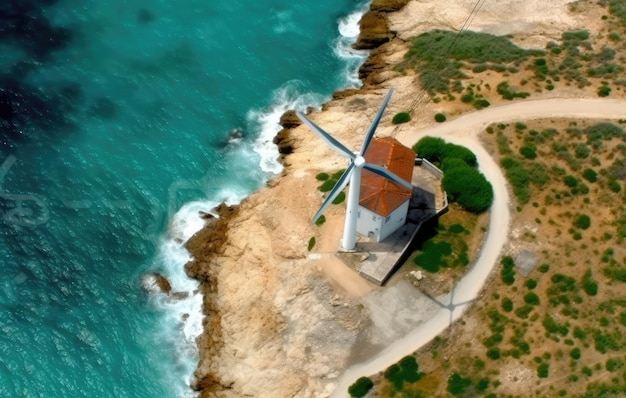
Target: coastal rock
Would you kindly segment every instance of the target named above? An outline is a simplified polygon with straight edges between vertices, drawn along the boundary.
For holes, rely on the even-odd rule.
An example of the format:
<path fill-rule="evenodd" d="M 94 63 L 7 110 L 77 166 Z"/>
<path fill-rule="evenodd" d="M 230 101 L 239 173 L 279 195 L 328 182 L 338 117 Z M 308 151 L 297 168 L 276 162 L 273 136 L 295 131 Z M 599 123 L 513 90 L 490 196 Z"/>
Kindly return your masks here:
<path fill-rule="evenodd" d="M 402 9 L 406 5 L 411 1 L 409 0 L 373 0 L 370 6 L 371 11 L 385 12 L 385 13 L 398 11 Z"/>
<path fill-rule="evenodd" d="M 288 110 L 281 116 L 280 120 L 280 124 L 283 128 L 288 129 L 294 128 L 300 126 L 302 123 L 298 117 L 297 116 L 294 110 Z"/>
<path fill-rule="evenodd" d="M 286 129 L 283 129 L 274 137 L 273 142 L 278 148 L 279 154 L 286 155 L 292 153 L 294 149 L 294 140 L 290 134 L 290 130 Z"/>
<path fill-rule="evenodd" d="M 393 35 L 389 30 L 387 21 L 385 15 L 379 12 L 371 10 L 364 14 L 359 23 L 361 32 L 357 41 L 353 44 L 352 48 L 359 50 L 368 50 L 376 48 L 392 39 Z"/>
<path fill-rule="evenodd" d="M 149 292 L 158 293 L 163 293 L 167 295 L 170 295 L 172 288 L 170 283 L 168 279 L 162 275 L 158 273 L 146 273 L 142 278 L 142 285 L 145 290 Z"/>

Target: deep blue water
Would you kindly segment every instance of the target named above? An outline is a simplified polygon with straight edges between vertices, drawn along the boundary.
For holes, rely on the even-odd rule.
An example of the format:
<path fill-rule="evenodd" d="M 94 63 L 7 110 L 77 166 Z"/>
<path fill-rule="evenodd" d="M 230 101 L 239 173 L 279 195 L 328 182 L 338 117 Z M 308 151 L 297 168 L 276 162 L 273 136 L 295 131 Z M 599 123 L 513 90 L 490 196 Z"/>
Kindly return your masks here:
<path fill-rule="evenodd" d="M 0 397 L 174 397 L 189 394 L 188 384 L 197 360 L 194 339 L 201 330 L 201 296 L 192 294 L 197 285 L 185 276 L 183 266 L 189 257 L 180 244 L 202 225 L 197 210 L 207 211 L 220 202 L 236 203 L 264 184 L 280 168 L 272 139 L 280 127 L 277 120 L 286 109 L 321 105 L 335 90 L 358 84 L 354 74 L 364 55 L 345 51 L 356 32 L 356 21 L 366 2 L 359 0 L 318 0 L 310 3 L 281 0 L 240 1 L 90 0 L 4 0 L 0 6 L 0 309 Z M 145 274 L 158 271 L 168 277 L 176 291 L 190 292 L 187 300 L 173 301 L 149 292 Z"/>

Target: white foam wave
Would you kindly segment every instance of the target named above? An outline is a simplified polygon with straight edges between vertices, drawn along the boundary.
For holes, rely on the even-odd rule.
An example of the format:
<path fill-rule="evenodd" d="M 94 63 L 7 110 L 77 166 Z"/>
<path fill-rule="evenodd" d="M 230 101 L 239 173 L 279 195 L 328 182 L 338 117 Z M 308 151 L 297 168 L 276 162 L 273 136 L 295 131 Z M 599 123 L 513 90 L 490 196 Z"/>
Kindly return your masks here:
<path fill-rule="evenodd" d="M 158 306 L 165 310 L 164 329 L 176 348 L 177 364 L 185 376 L 177 396 L 196 397 L 195 393 L 188 387 L 197 364 L 198 354 L 195 340 L 203 331 L 202 295 L 198 290 L 199 286 L 198 282 L 188 277 L 184 270 L 184 265 L 191 259 L 183 244 L 207 223 L 199 212 L 209 213 L 221 202 L 231 205 L 238 203 L 251 193 L 244 189 L 244 183 L 240 180 L 241 186 L 232 185 L 217 193 L 211 191 L 212 200 L 190 202 L 182 206 L 171 219 L 168 232 L 168 238 L 161 245 L 156 267 L 168 280 L 172 287 L 172 292 L 187 294 L 184 298 L 177 299 L 157 294 L 153 295 Z M 258 138 L 251 144 L 238 145 L 231 153 L 236 159 L 228 159 L 227 164 L 236 164 L 234 172 L 246 174 L 242 178 L 263 180 L 282 171 L 282 165 L 278 162 L 279 152 L 272 140 L 281 129 L 280 118 L 289 109 L 304 111 L 310 107 L 318 108 L 329 99 L 323 95 L 309 92 L 301 81 L 293 80 L 285 83 L 273 93 L 272 105 L 266 108 L 250 110 L 247 115 L 248 123 L 252 131 L 258 132 Z M 367 9 L 369 3 L 365 3 L 356 11 L 338 21 L 339 36 L 335 43 L 335 54 L 346 62 L 345 73 L 347 87 L 359 87 L 361 83 L 358 77 L 358 69 L 367 56 L 368 52 L 354 50 L 351 46 L 357 38 L 359 30 L 358 22 Z M 251 151 L 258 155 L 258 159 L 249 157 Z"/>
<path fill-rule="evenodd" d="M 340 36 L 336 40 L 333 47 L 335 55 L 346 62 L 344 71 L 347 86 L 357 88 L 361 87 L 362 83 L 358 76 L 358 70 L 369 54 L 369 51 L 363 50 L 357 50 L 351 47 L 356 41 L 360 32 L 359 22 L 364 14 L 369 8 L 369 1 L 359 7 L 352 13 L 338 20 L 338 28 Z"/>
<path fill-rule="evenodd" d="M 254 144 L 253 149 L 260 157 L 260 168 L 267 173 L 276 174 L 282 171 L 282 166 L 278 161 L 279 155 L 277 147 L 273 142 L 274 137 L 282 128 L 280 124 L 280 118 L 289 109 L 304 110 L 308 106 L 318 105 L 323 102 L 321 96 L 309 93 L 303 93 L 302 86 L 298 80 L 293 80 L 287 82 L 273 93 L 273 103 L 269 108 L 249 111 L 247 117 L 248 121 L 253 128 L 259 131 L 259 136 Z"/>

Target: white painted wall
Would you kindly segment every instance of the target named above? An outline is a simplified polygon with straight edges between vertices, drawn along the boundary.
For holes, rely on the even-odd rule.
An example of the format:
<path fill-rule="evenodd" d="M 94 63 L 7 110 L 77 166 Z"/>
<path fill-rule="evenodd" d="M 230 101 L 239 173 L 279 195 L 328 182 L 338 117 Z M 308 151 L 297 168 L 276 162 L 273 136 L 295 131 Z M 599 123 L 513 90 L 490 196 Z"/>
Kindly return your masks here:
<path fill-rule="evenodd" d="M 405 224 L 408 211 L 409 201 L 407 200 L 403 205 L 398 208 L 387 217 L 383 217 L 359 205 L 357 221 L 357 232 L 360 234 L 371 238 L 378 242 L 383 240 Z"/>

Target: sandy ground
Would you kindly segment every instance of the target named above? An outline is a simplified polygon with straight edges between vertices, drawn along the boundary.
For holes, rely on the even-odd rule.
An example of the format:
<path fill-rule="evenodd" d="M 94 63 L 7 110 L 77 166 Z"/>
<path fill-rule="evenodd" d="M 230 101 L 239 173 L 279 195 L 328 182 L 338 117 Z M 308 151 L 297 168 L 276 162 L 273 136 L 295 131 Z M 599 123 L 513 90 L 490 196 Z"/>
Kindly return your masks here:
<path fill-rule="evenodd" d="M 626 101 L 620 100 L 585 99 L 547 99 L 514 103 L 467 114 L 445 123 L 415 132 L 404 132 L 396 137 L 405 144 L 413 143 L 425 135 L 442 137 L 447 140 L 470 148 L 477 156 L 481 171 L 494 186 L 494 202 L 492 206 L 488 232 L 479 256 L 472 268 L 459 282 L 448 295 L 436 299 L 439 303 L 439 310 L 429 314 L 430 318 L 410 331 L 402 338 L 396 340 L 383 351 L 365 362 L 351 367 L 343 373 L 332 397 L 347 397 L 347 389 L 358 377 L 374 374 L 385 369 L 409 353 L 417 350 L 443 331 L 455 320 L 459 318 L 470 303 L 479 298 L 479 294 L 487 278 L 496 264 L 499 255 L 508 238 L 510 215 L 510 204 L 506 181 L 499 168 L 491 156 L 483 147 L 477 136 L 488 124 L 547 117 L 565 117 L 618 119 L 623 117 Z M 418 307 L 432 307 L 432 300 L 425 297 Z"/>

